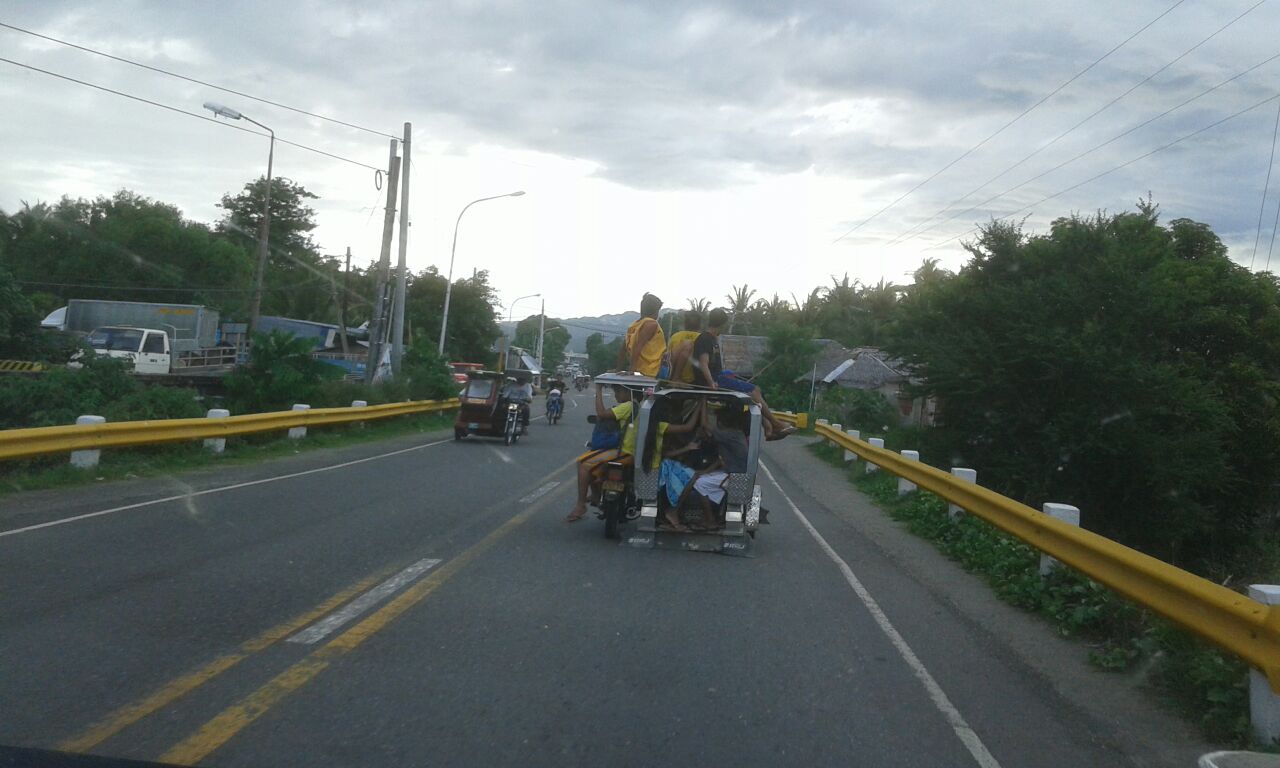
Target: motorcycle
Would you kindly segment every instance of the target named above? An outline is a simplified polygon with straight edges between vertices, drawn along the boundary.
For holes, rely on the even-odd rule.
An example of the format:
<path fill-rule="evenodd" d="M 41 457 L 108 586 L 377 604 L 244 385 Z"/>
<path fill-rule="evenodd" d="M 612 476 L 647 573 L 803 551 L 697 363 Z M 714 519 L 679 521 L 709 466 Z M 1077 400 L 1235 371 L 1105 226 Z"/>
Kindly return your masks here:
<path fill-rule="evenodd" d="M 522 418 L 522 410 L 520 404 L 516 402 L 508 402 L 507 409 L 506 419 L 503 432 L 504 442 L 508 446 L 517 442 L 519 438 L 523 433 Z"/>
<path fill-rule="evenodd" d="M 557 395 L 547 399 L 547 420 L 549 424 L 555 425 L 563 413 L 563 399 Z"/>
<path fill-rule="evenodd" d="M 618 462 L 609 462 L 606 466 L 602 488 L 602 492 L 597 517 L 605 521 L 604 536 L 609 539 L 619 539 L 619 526 L 624 522 L 636 519 L 640 514 L 640 508 L 635 495 L 633 485 L 629 478 L 629 468 Z"/>

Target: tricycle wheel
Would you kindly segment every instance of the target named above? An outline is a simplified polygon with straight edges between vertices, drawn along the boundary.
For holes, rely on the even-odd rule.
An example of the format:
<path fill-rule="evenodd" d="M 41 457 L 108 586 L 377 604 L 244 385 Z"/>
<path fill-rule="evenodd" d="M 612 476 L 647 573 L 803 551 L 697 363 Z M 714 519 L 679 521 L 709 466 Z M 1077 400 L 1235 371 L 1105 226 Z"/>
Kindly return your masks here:
<path fill-rule="evenodd" d="M 619 539 L 619 516 L 618 511 L 613 507 L 606 509 L 604 518 L 605 524 L 604 535 L 606 539 Z"/>
<path fill-rule="evenodd" d="M 454 433 L 455 440 L 462 440 L 467 434 L 466 430 L 458 428 L 455 428 Z"/>

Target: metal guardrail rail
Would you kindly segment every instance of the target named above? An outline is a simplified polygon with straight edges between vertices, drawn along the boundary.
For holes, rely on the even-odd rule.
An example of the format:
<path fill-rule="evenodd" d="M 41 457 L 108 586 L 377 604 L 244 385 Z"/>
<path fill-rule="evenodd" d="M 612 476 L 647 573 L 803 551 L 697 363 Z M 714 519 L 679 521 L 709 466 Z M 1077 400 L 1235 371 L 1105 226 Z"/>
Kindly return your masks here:
<path fill-rule="evenodd" d="M 943 471 L 851 437 L 822 423 L 815 428 L 819 435 L 883 469 L 949 501 L 1024 542 L 1246 661 L 1266 676 L 1273 691 L 1280 693 L 1280 607 L 1270 606 L 1089 531 L 1055 519 L 1028 506 L 977 485 L 964 482 Z"/>
<path fill-rule="evenodd" d="M 802 429 L 807 428 L 808 424 L 808 413 L 793 413 L 785 411 L 780 411 L 774 410 L 773 413 L 776 418 L 783 421 L 796 426 Z"/>
<path fill-rule="evenodd" d="M 436 401 L 415 401 L 360 407 L 329 408 L 241 415 L 221 418 L 196 418 L 123 422 L 31 428 L 0 431 L 0 460 L 21 458 L 89 449 L 124 447 L 209 438 L 220 438 L 285 429 L 367 421 L 397 416 L 455 409 L 460 404 L 457 398 Z"/>

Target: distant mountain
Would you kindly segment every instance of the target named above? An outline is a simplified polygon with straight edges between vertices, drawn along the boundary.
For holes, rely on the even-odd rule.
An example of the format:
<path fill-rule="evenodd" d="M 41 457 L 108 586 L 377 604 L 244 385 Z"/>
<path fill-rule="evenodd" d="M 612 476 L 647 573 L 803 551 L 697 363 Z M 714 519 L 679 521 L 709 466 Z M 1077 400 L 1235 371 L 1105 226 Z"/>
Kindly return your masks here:
<path fill-rule="evenodd" d="M 638 312 L 630 311 L 623 313 L 591 317 L 559 318 L 548 318 L 557 321 L 570 332 L 569 352 L 586 353 L 586 339 L 593 333 L 601 333 L 606 342 L 625 334 L 627 327 L 641 316 Z M 504 334 L 513 335 L 516 323 L 503 321 L 499 323 Z M 661 314 L 665 318 L 667 314 L 678 310 L 664 310 Z"/>

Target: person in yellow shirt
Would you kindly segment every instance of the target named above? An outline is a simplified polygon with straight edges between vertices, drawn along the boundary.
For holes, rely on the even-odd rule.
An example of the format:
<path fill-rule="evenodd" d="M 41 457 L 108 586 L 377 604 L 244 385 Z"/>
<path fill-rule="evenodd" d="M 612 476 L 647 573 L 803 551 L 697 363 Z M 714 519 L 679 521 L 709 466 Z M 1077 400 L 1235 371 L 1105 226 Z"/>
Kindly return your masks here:
<path fill-rule="evenodd" d="M 669 340 L 669 353 L 670 367 L 666 377 L 673 381 L 689 384 L 695 383 L 694 368 L 690 363 L 694 344 L 701 331 L 701 314 L 693 310 L 685 310 L 683 314 L 683 330 L 674 333 Z"/>
<path fill-rule="evenodd" d="M 664 334 L 658 322 L 658 315 L 662 305 L 661 298 L 646 292 L 641 301 L 641 318 L 631 324 L 627 330 L 623 347 L 628 370 L 652 377 L 658 376 L 667 347 Z"/>
<path fill-rule="evenodd" d="M 566 522 L 576 522 L 586 516 L 589 496 L 595 484 L 597 470 L 609 462 L 618 461 L 629 464 L 633 461 L 636 439 L 635 433 L 633 393 L 624 387 L 615 384 L 612 388 L 617 405 L 610 408 L 605 405 L 602 385 L 597 384 L 595 408 L 597 423 L 614 424 L 623 433 L 620 444 L 616 447 L 588 451 L 577 458 L 577 498 L 574 506 L 566 518 Z"/>

